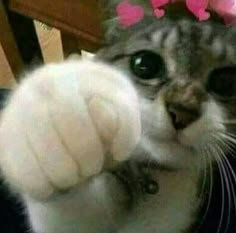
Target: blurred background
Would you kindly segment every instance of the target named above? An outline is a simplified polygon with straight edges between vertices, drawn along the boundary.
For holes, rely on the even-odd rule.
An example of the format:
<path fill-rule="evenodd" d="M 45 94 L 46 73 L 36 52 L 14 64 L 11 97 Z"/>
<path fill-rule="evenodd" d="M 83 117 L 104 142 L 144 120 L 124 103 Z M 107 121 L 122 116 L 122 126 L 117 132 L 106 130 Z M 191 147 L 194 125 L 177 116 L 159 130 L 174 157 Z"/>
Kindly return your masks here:
<path fill-rule="evenodd" d="M 101 24 L 102 14 L 97 0 L 88 0 L 84 1 L 70 0 L 59 0 L 55 1 L 41 0 L 0 0 L 0 88 L 11 88 L 15 86 L 17 82 L 22 78 L 24 73 L 41 64 L 61 61 L 68 58 L 79 59 L 85 57 L 91 57 L 102 44 L 103 32 Z"/>

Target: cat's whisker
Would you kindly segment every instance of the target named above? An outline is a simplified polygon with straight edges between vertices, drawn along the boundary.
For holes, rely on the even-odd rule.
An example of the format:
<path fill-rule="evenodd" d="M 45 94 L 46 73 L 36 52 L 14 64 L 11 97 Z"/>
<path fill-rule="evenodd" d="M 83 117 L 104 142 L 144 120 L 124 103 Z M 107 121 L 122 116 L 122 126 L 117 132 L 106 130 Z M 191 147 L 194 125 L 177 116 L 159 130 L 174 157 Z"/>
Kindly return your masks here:
<path fill-rule="evenodd" d="M 217 164 L 220 176 L 221 185 L 222 189 L 222 200 L 221 211 L 219 224 L 217 230 L 218 228 L 217 233 L 219 233 L 222 227 L 224 214 L 225 206 L 225 186 L 223 173 L 221 164 L 220 163 L 221 160 L 219 156 L 218 155 L 217 151 L 215 149 L 212 145 L 209 145 L 209 148 L 211 152 L 212 156 L 214 156 L 216 163 Z"/>
<path fill-rule="evenodd" d="M 228 138 L 221 138 L 221 135 L 213 134 L 211 135 L 214 137 L 218 144 L 222 145 L 220 146 L 224 148 L 224 151 L 228 152 L 227 151 L 232 153 L 232 156 L 234 156 L 234 155 L 236 144 L 235 144 L 228 140 Z"/>
<path fill-rule="evenodd" d="M 231 134 L 227 133 L 219 133 L 219 136 L 223 139 L 227 141 L 229 141 L 227 142 L 232 144 L 232 146 L 236 147 L 236 138 L 233 138 L 236 136 L 233 137 Z"/>
<path fill-rule="evenodd" d="M 229 142 L 226 140 L 225 140 L 221 142 L 223 147 L 224 147 L 224 150 L 229 152 L 232 153 L 232 156 L 235 156 L 233 155 L 235 152 L 235 147 L 234 149 L 235 145 L 234 145 L 230 142 Z"/>
<path fill-rule="evenodd" d="M 230 181 L 231 181 L 231 188 L 234 200 L 235 210 L 236 212 L 236 197 L 235 193 L 234 186 L 236 186 L 236 175 L 229 161 L 228 160 L 228 159 L 221 148 L 220 147 L 218 144 L 219 149 L 221 153 L 222 157 L 223 160 L 221 161 L 225 162 L 226 166 L 229 169 L 227 169 Z"/>
<path fill-rule="evenodd" d="M 236 147 L 236 141 L 233 137 L 232 139 L 232 136 L 236 137 L 235 136 L 229 133 L 228 132 L 228 136 L 227 133 L 222 133 L 218 136 L 214 135 L 214 136 L 219 143 L 224 147 L 225 151 L 226 151 L 230 152 L 230 156 L 234 157 L 235 159 L 236 157 L 235 153 Z"/>
<path fill-rule="evenodd" d="M 215 152 L 219 152 L 219 154 L 217 153 L 215 154 L 221 158 L 221 163 L 222 170 L 225 180 L 226 188 L 228 199 L 228 209 L 227 220 L 226 227 L 224 232 L 227 232 L 228 228 L 229 228 L 230 218 L 231 217 L 230 210 L 229 206 L 230 207 L 232 203 L 231 197 L 232 185 L 233 184 L 231 178 L 231 177 L 227 168 L 227 165 L 225 163 L 225 157 L 224 153 L 217 143 L 215 146 L 216 147 L 218 151 Z M 233 198 L 235 198 L 234 193 L 233 194 Z"/>
<path fill-rule="evenodd" d="M 226 174 L 225 177 L 226 179 L 224 180 L 230 184 L 229 190 L 228 188 L 227 188 L 230 193 L 230 197 L 229 203 L 230 201 L 229 208 L 231 205 L 231 194 L 233 199 L 233 204 L 235 207 L 235 211 L 236 209 L 236 197 L 235 193 L 234 188 L 236 184 L 236 176 L 234 171 L 225 154 L 223 148 L 222 150 L 222 146 L 231 152 L 234 152 L 233 148 L 235 148 L 235 142 L 233 143 L 232 141 L 235 141 L 235 136 L 233 134 L 229 133 L 225 135 L 228 137 L 219 137 L 223 135 L 222 134 L 219 136 L 215 135 L 215 139 L 216 139 L 218 143 L 215 146 L 218 150 L 220 154 L 221 160 L 222 161 L 221 163 L 224 168 Z M 227 224 L 227 228 L 229 227 L 230 217 L 229 213 L 228 215 Z M 230 142 L 229 140 L 230 138 L 231 140 Z"/>
<path fill-rule="evenodd" d="M 203 177 L 202 184 L 200 189 L 200 193 L 199 195 L 200 199 L 202 199 L 204 194 L 205 189 L 207 182 L 207 171 L 208 165 L 207 167 L 208 162 L 207 161 L 208 157 L 206 158 L 204 151 L 205 150 L 199 150 L 199 154 L 201 155 L 201 162 L 203 165 L 202 164 L 203 169 Z M 201 171 L 200 168 L 198 173 L 200 174 L 202 171 L 202 169 Z"/>
<path fill-rule="evenodd" d="M 232 139 L 232 141 L 233 139 L 236 147 L 236 135 L 234 135 L 234 134 L 229 132 L 225 132 L 225 136 L 226 135 Z"/>
<path fill-rule="evenodd" d="M 229 173 L 228 174 L 229 181 L 231 185 L 231 193 L 233 197 L 233 202 L 235 209 L 235 214 L 236 212 L 236 195 L 235 191 L 236 183 L 236 175 L 229 161 L 224 152 L 224 149 L 221 149 L 220 145 L 221 146 L 222 146 L 228 150 L 232 153 L 232 156 L 235 152 L 235 145 L 232 145 L 232 142 L 228 143 L 228 140 L 224 140 L 219 137 L 216 137 L 216 138 L 218 141 L 219 142 L 217 146 L 218 146 L 222 157 L 222 162 L 224 162 L 227 169 L 225 170 Z M 235 136 L 229 133 L 230 136 Z"/>
<path fill-rule="evenodd" d="M 236 196 L 235 189 L 234 189 L 236 185 L 236 176 L 234 171 L 233 170 L 231 165 L 228 160 L 226 156 L 225 155 L 223 159 L 226 165 L 226 166 L 229 170 L 228 171 L 227 169 L 229 178 L 231 185 L 231 194 L 232 192 L 234 202 L 235 210 L 236 212 Z"/>
<path fill-rule="evenodd" d="M 225 132 L 225 134 L 230 136 L 235 139 L 236 139 L 236 135 L 230 132 Z"/>
<path fill-rule="evenodd" d="M 205 157 L 204 155 L 205 166 L 205 170 L 204 168 L 206 175 L 207 173 L 207 168 L 209 168 L 209 186 L 209 194 L 208 196 L 206 208 L 200 223 L 199 226 L 200 227 L 204 221 L 207 215 L 208 211 L 209 210 L 212 197 L 213 187 L 213 170 L 210 155 L 209 151 L 207 147 L 204 147 L 203 150 Z M 204 187 L 202 184 L 201 198 L 202 198 L 202 194 L 204 194 L 204 191 L 205 185 L 204 183 Z M 205 184 L 207 180 L 207 175 L 204 180 L 204 182 Z"/>

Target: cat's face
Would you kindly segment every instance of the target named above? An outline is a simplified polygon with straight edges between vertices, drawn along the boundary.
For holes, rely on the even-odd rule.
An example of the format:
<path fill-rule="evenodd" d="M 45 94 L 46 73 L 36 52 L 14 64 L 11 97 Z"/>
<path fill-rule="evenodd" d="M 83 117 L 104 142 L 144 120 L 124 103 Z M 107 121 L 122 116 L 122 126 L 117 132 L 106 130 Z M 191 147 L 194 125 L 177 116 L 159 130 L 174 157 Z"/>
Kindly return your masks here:
<path fill-rule="evenodd" d="M 164 165 L 176 167 L 190 165 L 195 161 L 218 159 L 222 152 L 227 150 L 235 141 L 233 133 L 235 124 L 233 124 L 236 114 L 236 30 L 215 24 L 194 22 L 185 19 L 177 21 L 164 20 L 147 27 L 142 27 L 132 33 L 124 39 L 104 49 L 99 56 L 125 72 L 132 81 L 138 91 L 141 105 L 143 136 L 141 143 L 142 150 L 149 153 L 153 159 Z"/>

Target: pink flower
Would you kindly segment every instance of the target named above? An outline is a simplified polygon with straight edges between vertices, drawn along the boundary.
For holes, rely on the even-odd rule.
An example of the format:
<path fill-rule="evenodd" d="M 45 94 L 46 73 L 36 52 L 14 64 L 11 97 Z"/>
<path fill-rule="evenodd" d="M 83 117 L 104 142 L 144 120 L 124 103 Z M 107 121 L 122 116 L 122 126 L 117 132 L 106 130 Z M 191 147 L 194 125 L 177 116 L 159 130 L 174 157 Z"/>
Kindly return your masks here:
<path fill-rule="evenodd" d="M 224 22 L 228 25 L 236 25 L 236 0 L 186 0 L 186 5 L 187 7 L 200 21 L 208 19 L 210 16 L 209 12 L 207 12 L 207 9 L 210 9 L 214 11 L 226 21 Z"/>
<path fill-rule="evenodd" d="M 123 28 L 126 28 L 135 24 L 142 20 L 144 16 L 144 10 L 141 6 L 132 4 L 127 0 L 124 0 L 119 3 L 116 8 L 116 11 L 119 18 L 120 23 Z"/>
<path fill-rule="evenodd" d="M 201 21 L 206 20 L 210 17 L 210 13 L 206 11 L 208 10 L 212 10 L 214 11 L 226 21 L 224 22 L 228 25 L 236 25 L 236 0 L 181 0 L 186 2 L 186 5 L 189 10 Z M 174 2 L 173 0 L 171 1 Z"/>
<path fill-rule="evenodd" d="M 163 7 L 169 3 L 171 1 L 169 0 L 150 0 L 152 6 L 154 10 L 154 15 L 158 18 L 160 18 L 164 16 L 165 15 L 165 11 L 160 7 Z"/>
<path fill-rule="evenodd" d="M 215 11 L 222 17 L 224 18 L 226 24 L 229 25 L 236 25 L 236 0 L 210 0 L 210 5 L 209 3 L 210 8 L 211 8 Z"/>
<path fill-rule="evenodd" d="M 209 0 L 186 0 L 186 5 L 189 10 L 197 17 L 200 21 L 207 20 L 210 16 L 209 12 L 206 11 L 208 7 Z"/>
<path fill-rule="evenodd" d="M 206 20 L 210 18 L 210 14 L 207 10 L 215 11 L 218 15 L 224 19 L 226 25 L 236 25 L 236 0 L 149 0 L 150 3 L 153 9 L 154 14 L 157 18 L 161 18 L 165 15 L 165 11 L 164 7 L 169 4 L 173 4 L 179 1 L 185 2 L 188 9 L 191 12 L 201 21 Z M 142 20 L 144 16 L 144 8 L 140 5 L 135 5 L 129 2 L 129 0 L 122 0 L 117 6 L 116 10 L 121 24 L 124 28 L 135 24 Z"/>

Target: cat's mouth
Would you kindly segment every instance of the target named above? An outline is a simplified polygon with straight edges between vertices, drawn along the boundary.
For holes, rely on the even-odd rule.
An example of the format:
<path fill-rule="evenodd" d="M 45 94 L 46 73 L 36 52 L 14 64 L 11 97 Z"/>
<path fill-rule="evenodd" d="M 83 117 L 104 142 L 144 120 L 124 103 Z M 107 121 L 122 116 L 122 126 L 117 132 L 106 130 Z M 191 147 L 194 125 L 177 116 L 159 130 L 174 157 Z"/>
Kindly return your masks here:
<path fill-rule="evenodd" d="M 174 149 L 179 150 L 179 149 L 190 152 L 192 151 L 193 153 L 195 150 L 195 148 L 193 146 L 189 145 L 187 145 L 183 143 L 178 139 L 174 139 L 176 140 L 170 140 L 162 141 L 162 143 L 167 145 L 168 147 L 172 147 L 173 149 L 174 151 Z"/>

